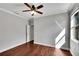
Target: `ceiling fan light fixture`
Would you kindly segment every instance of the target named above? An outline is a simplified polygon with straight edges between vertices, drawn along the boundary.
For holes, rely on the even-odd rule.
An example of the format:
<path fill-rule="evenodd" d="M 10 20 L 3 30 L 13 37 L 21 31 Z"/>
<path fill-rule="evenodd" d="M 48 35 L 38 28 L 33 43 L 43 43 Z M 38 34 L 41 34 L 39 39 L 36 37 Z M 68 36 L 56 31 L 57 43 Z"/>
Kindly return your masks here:
<path fill-rule="evenodd" d="M 35 15 L 37 13 L 34 11 L 30 11 L 32 12 L 30 13 Z"/>

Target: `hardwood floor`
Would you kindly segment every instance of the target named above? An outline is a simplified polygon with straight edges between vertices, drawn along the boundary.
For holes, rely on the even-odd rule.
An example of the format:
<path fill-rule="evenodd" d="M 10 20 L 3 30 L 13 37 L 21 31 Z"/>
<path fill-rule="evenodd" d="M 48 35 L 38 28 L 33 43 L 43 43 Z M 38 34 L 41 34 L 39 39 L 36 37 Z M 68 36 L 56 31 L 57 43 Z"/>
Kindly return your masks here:
<path fill-rule="evenodd" d="M 72 56 L 70 52 L 70 51 L 65 50 L 61 49 L 58 49 L 50 47 L 37 44 L 27 43 L 28 44 L 24 44 L 9 50 L 2 53 L 0 53 L 0 56 Z"/>

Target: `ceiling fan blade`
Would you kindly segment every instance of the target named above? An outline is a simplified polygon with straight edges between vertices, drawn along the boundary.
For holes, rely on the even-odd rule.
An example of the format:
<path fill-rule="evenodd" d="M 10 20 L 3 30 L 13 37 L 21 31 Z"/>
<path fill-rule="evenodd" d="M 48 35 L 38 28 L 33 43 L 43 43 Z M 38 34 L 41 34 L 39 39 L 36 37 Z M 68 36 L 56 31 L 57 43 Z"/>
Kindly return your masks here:
<path fill-rule="evenodd" d="M 39 9 L 43 7 L 43 5 L 40 5 L 36 8 Z"/>
<path fill-rule="evenodd" d="M 32 10 L 23 10 L 23 12 L 27 12 Z"/>
<path fill-rule="evenodd" d="M 31 8 L 31 7 L 28 3 L 24 3 L 27 7 Z"/>
<path fill-rule="evenodd" d="M 37 11 L 36 10 L 37 13 L 42 14 L 43 14 L 43 12 Z"/>
<path fill-rule="evenodd" d="M 35 6 L 33 5 L 32 4 L 32 9 L 35 10 Z"/>

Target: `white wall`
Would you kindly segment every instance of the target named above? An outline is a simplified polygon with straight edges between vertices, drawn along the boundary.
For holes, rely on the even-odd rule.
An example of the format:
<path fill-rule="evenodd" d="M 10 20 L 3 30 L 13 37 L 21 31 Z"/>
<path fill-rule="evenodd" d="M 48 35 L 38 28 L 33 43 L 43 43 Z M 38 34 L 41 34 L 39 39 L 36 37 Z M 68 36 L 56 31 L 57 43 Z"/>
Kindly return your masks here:
<path fill-rule="evenodd" d="M 61 14 L 53 15 L 40 18 L 36 18 L 34 21 L 34 39 L 35 43 L 40 44 L 51 46 L 55 46 L 55 38 L 59 35 L 62 30 L 63 29 L 67 26 L 68 16 L 68 14 L 67 13 L 63 13 Z M 69 48 L 68 45 L 68 39 L 66 39 L 66 43 L 61 47 L 66 49 L 67 48 L 68 49 Z"/>
<path fill-rule="evenodd" d="M 2 11 L 0 11 L 0 52 L 4 51 L 8 49 L 16 46 L 22 44 L 26 42 L 26 20 L 23 19 L 13 15 L 6 13 Z"/>

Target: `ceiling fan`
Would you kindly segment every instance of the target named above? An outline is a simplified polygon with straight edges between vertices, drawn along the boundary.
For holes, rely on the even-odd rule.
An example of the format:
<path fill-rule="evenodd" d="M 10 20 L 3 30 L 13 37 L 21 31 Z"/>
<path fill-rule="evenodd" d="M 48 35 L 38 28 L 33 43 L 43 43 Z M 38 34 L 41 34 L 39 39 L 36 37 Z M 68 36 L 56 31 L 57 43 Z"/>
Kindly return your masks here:
<path fill-rule="evenodd" d="M 43 12 L 37 10 L 40 9 L 44 6 L 42 5 L 38 5 L 40 6 L 35 7 L 35 5 L 29 5 L 28 3 L 24 3 L 26 6 L 30 8 L 30 10 L 23 10 L 23 12 L 27 12 L 31 11 L 31 14 L 33 17 L 35 13 L 43 14 Z"/>

